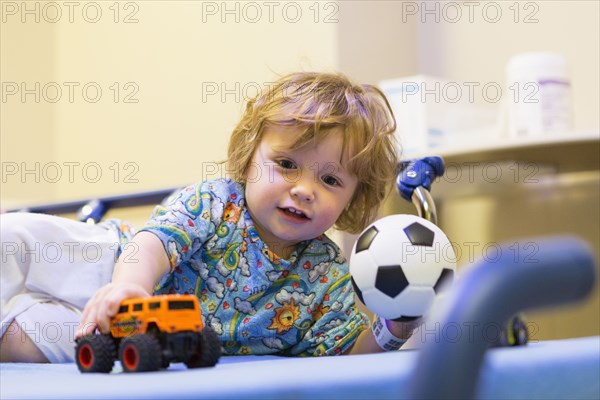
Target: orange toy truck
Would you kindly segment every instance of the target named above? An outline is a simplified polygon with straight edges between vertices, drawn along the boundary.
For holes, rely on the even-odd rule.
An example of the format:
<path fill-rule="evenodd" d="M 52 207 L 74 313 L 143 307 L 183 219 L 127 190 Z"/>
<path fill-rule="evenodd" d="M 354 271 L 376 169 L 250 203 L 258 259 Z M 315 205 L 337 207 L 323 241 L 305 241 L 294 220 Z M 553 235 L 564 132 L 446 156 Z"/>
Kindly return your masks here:
<path fill-rule="evenodd" d="M 111 372 L 115 359 L 120 359 L 124 372 L 153 371 L 168 367 L 171 362 L 183 362 L 190 368 L 208 367 L 216 364 L 221 354 L 221 346 L 219 338 L 213 329 L 203 325 L 198 299 L 195 295 L 159 295 L 154 297 L 127 299 L 122 302 L 117 314 L 110 320 L 110 334 L 95 334 L 82 337 L 77 340 L 75 358 L 80 372 Z"/>

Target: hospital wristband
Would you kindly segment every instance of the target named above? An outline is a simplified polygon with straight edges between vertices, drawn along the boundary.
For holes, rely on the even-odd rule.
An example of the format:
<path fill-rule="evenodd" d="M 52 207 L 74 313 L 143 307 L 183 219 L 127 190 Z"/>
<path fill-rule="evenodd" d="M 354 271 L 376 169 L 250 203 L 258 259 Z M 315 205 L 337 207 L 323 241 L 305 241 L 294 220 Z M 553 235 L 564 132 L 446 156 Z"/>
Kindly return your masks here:
<path fill-rule="evenodd" d="M 372 331 L 376 342 L 380 348 L 386 351 L 394 351 L 400 349 L 401 347 L 407 340 L 398 338 L 391 333 L 387 327 L 386 320 L 381 318 L 376 314 L 372 326 Z"/>

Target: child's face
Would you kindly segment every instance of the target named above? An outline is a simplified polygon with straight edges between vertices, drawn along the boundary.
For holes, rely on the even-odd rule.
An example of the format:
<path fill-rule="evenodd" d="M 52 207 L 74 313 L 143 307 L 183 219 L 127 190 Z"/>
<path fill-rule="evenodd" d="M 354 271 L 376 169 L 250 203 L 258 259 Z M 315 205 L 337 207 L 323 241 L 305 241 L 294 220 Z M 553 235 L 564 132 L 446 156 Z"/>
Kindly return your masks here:
<path fill-rule="evenodd" d="M 266 129 L 248 170 L 246 185 L 246 200 L 256 228 L 262 239 L 278 256 L 287 257 L 295 244 L 303 240 L 312 239 L 322 234 L 334 224 L 354 194 L 358 181 L 356 177 L 344 168 L 346 159 L 340 164 L 343 140 L 341 131 L 330 134 L 315 147 L 309 145 L 297 150 L 284 150 L 301 134 L 296 127 L 274 126 Z"/>

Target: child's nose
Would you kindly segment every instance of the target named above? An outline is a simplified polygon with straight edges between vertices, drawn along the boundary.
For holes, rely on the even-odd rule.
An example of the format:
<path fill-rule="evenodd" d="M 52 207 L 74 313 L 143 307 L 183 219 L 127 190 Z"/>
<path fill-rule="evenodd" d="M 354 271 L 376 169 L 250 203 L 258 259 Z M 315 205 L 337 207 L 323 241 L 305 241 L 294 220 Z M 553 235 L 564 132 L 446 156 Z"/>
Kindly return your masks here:
<path fill-rule="evenodd" d="M 296 197 L 302 201 L 307 202 L 312 202 L 314 199 L 314 193 L 312 187 L 313 186 L 306 182 L 299 181 L 297 184 L 293 185 L 290 192 L 292 197 Z"/>

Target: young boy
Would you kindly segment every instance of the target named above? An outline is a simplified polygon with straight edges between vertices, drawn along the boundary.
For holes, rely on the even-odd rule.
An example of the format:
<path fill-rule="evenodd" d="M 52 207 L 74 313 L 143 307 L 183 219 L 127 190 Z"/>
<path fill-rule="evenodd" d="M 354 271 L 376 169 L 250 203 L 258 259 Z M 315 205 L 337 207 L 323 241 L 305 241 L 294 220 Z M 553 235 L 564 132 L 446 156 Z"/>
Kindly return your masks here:
<path fill-rule="evenodd" d="M 70 320 L 76 319 L 86 292 L 91 296 L 83 311 L 76 337 L 92 333 L 97 329 L 106 333 L 110 317 L 114 315 L 122 299 L 159 293 L 194 293 L 199 297 L 205 322 L 219 334 L 225 354 L 324 355 L 373 352 L 396 348 L 408 335 L 409 327 L 397 322 L 378 323 L 375 330 L 366 329 L 369 320 L 356 309 L 348 267 L 338 247 L 323 233 L 333 226 L 354 233 L 360 232 L 374 217 L 396 174 L 397 158 L 393 133 L 395 124 L 389 105 L 381 91 L 369 85 L 357 85 L 338 74 L 298 73 L 285 76 L 249 103 L 230 140 L 227 164 L 233 178 L 205 182 L 185 188 L 165 207 L 158 206 L 148 223 L 127 244 L 114 267 L 111 283 L 107 278 L 90 280 L 79 271 L 84 293 L 75 301 L 56 290 L 43 298 L 54 307 L 67 310 Z M 30 335 L 20 335 L 24 322 L 34 323 L 35 317 L 2 310 L 3 360 L 71 361 L 73 345 L 35 342 L 33 347 Z M 12 295 L 30 294 L 37 288 L 13 282 L 27 281 L 28 265 L 19 265 L 10 285 Z M 106 248 L 117 237 L 112 229 L 105 229 L 110 222 L 94 227 L 96 236 L 106 232 L 106 238 L 94 238 Z M 106 272 L 114 263 L 101 261 L 96 269 Z M 9 303 L 2 294 L 2 307 Z M 3 273 L 2 292 L 7 285 Z M 99 288 L 94 294 L 87 286 Z M 62 292 L 69 293 L 70 287 L 63 287 Z"/>

